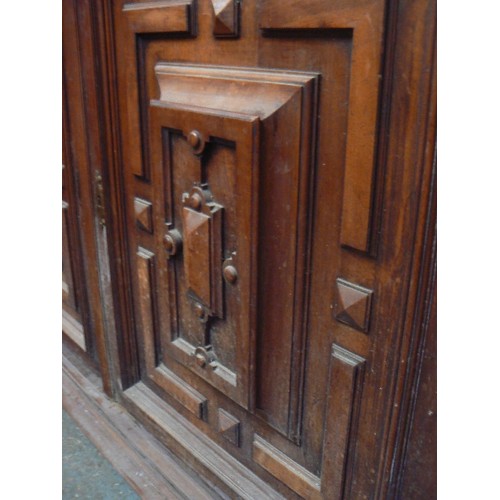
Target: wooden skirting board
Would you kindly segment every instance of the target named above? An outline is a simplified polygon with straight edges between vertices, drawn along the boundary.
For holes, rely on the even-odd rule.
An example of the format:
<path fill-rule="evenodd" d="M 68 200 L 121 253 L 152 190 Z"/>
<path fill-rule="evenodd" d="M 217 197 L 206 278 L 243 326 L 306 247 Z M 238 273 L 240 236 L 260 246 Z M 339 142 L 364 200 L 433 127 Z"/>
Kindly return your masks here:
<path fill-rule="evenodd" d="M 63 344 L 63 365 L 62 378 L 63 408 L 74 419 L 85 435 L 89 438 L 102 454 L 127 481 L 142 499 L 216 499 L 228 497 L 212 486 L 205 483 L 184 465 L 174 458 L 170 452 L 140 424 L 119 404 L 109 399 L 101 389 L 101 380 L 69 347 Z"/>

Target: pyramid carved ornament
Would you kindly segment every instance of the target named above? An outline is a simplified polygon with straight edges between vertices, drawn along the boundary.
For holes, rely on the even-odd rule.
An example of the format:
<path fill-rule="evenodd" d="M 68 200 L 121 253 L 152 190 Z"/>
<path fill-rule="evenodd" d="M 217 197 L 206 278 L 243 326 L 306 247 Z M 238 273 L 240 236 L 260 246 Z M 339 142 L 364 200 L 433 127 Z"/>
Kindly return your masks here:
<path fill-rule="evenodd" d="M 221 435 L 236 446 L 239 446 L 240 425 L 240 421 L 230 414 L 219 407 L 218 412 L 218 430 Z"/>
<path fill-rule="evenodd" d="M 138 198 L 134 198 L 134 208 L 137 226 L 141 229 L 147 232 L 152 233 L 152 204 L 148 201 Z"/>
<path fill-rule="evenodd" d="M 369 328 L 371 305 L 373 291 L 356 284 L 351 283 L 341 278 L 336 279 L 337 296 L 335 318 L 339 321 L 348 325 L 356 329 L 367 333 Z"/>
<path fill-rule="evenodd" d="M 239 22 L 240 4 L 238 0 L 211 0 L 214 14 L 214 22 L 213 33 L 215 37 L 222 37 L 235 38 L 239 36 L 240 27 Z"/>

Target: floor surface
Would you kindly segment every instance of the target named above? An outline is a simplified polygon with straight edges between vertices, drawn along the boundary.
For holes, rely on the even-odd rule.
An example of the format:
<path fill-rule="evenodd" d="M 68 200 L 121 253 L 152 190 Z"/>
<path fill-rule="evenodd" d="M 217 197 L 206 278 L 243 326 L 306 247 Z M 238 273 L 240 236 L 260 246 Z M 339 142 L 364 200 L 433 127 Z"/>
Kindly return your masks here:
<path fill-rule="evenodd" d="M 81 431 L 71 417 L 63 410 L 62 420 L 63 424 L 62 447 L 63 454 L 62 461 L 63 466 L 62 475 L 63 490 L 62 495 L 63 500 L 76 498 L 98 500 L 107 500 L 120 499 L 135 500 L 140 498 L 128 484 Z"/>

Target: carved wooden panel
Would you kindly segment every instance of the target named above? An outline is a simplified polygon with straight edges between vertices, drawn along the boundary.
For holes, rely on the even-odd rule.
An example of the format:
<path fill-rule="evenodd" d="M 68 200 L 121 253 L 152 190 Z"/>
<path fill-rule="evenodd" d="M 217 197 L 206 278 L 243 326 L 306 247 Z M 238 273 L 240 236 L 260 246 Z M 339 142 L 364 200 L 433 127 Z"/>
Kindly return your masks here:
<path fill-rule="evenodd" d="M 223 317 L 222 288 L 222 223 L 223 207 L 213 202 L 211 193 L 206 189 L 196 186 L 191 193 L 183 194 L 184 205 L 182 212 L 182 223 L 184 230 L 183 257 L 187 286 L 196 303 L 200 320 L 205 321 L 210 316 Z"/>
<path fill-rule="evenodd" d="M 84 351 L 89 347 L 85 337 L 84 321 L 85 307 L 85 284 L 82 269 L 81 241 L 78 221 L 79 217 L 79 204 L 75 186 L 75 173 L 71 160 L 66 111 L 63 116 L 64 120 L 63 147 L 62 190 L 62 331 L 77 345 Z"/>
<path fill-rule="evenodd" d="M 197 428 L 290 498 L 340 498 L 348 491 L 365 363 L 376 324 L 372 301 L 377 265 L 372 244 L 377 218 L 377 140 L 385 1 L 381 0 L 280 2 L 274 0 L 241 2 L 224 0 L 202 1 L 166 1 L 117 4 L 119 52 L 119 109 L 123 128 L 122 149 L 126 233 L 131 254 L 128 259 L 141 382 L 190 420 Z M 337 277 L 348 276 L 352 283 Z"/>
<path fill-rule="evenodd" d="M 169 321 L 159 324 L 163 352 L 201 376 L 246 408 L 251 407 L 255 375 L 250 361 L 255 356 L 255 329 L 265 329 L 282 338 L 285 345 L 290 345 L 300 333 L 293 330 L 293 318 L 287 313 L 293 306 L 295 281 L 286 268 L 304 267 L 295 241 L 305 232 L 307 202 L 302 207 L 297 204 L 301 186 L 307 186 L 307 167 L 311 156 L 317 76 L 313 74 L 161 63 L 154 67 L 160 95 L 150 101 L 148 129 L 150 133 L 148 152 L 151 159 L 151 178 L 155 187 L 154 204 L 165 209 L 160 215 L 167 239 L 176 233 L 177 243 L 168 242 L 165 287 L 171 300 L 167 305 Z M 293 396 L 271 388 L 265 394 L 257 393 L 256 410 L 268 413 L 270 421 L 283 432 L 288 433 L 288 404 L 279 407 L 274 400 Z M 272 167 L 277 158 L 276 146 L 260 139 L 270 128 L 296 141 L 298 149 L 280 153 L 279 161 L 287 165 L 287 173 Z M 278 366 L 264 356 L 260 361 L 259 368 L 272 371 L 286 380 L 291 378 L 292 361 L 287 359 Z M 278 188 L 288 197 L 289 206 L 285 207 L 260 194 L 259 183 Z M 264 303 L 257 302 L 258 291 L 266 287 L 267 276 L 282 285 L 280 293 Z M 296 214 L 285 232 L 280 222 L 291 206 Z M 259 245 L 257 235 L 273 234 L 272 248 L 263 238 Z M 273 250 L 277 244 L 285 251 L 276 256 Z M 261 316 L 260 324 L 256 325 L 256 314 Z"/>

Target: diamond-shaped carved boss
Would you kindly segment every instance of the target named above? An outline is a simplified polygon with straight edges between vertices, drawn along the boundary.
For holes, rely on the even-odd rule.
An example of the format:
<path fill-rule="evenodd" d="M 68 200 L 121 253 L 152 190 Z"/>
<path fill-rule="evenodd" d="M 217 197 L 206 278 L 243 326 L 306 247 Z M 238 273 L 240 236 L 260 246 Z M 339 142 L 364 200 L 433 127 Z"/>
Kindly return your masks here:
<path fill-rule="evenodd" d="M 336 279 L 337 297 L 335 311 L 335 318 L 339 321 L 348 325 L 358 330 L 368 333 L 370 318 L 371 306 L 373 291 L 358 285 L 349 282 L 341 278 Z"/>
<path fill-rule="evenodd" d="M 239 24 L 239 14 L 240 4 L 238 0 L 212 0 L 212 4 L 214 15 L 213 33 L 215 37 L 222 37 L 235 38 L 239 36 L 240 27 Z"/>

